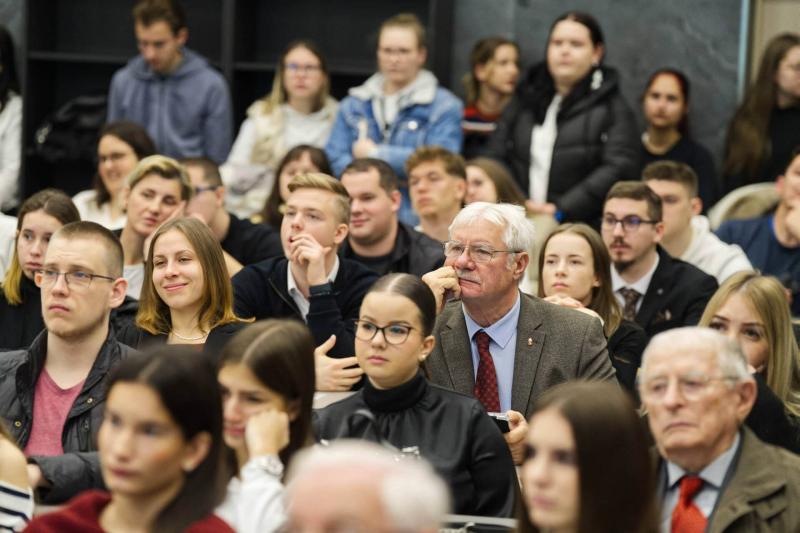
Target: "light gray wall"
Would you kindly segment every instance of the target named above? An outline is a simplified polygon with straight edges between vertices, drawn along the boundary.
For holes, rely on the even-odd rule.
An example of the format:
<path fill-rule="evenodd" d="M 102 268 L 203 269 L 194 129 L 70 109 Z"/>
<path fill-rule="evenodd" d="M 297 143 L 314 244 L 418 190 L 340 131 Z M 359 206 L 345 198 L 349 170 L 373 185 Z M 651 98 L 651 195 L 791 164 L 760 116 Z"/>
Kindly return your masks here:
<path fill-rule="evenodd" d="M 456 0 L 451 87 L 464 94 L 458 81 L 468 69 L 468 57 L 471 46 L 479 38 L 494 34 L 501 34 L 515 39 L 520 43 L 524 67 L 543 60 L 548 30 L 553 20 L 568 10 L 582 10 L 595 15 L 603 30 L 607 46 L 606 64 L 619 69 L 623 82 L 623 93 L 641 120 L 639 97 L 650 73 L 657 68 L 671 66 L 683 71 L 689 78 L 692 85 L 690 120 L 693 136 L 720 157 L 727 125 L 737 105 L 737 82 L 739 71 L 742 0 L 574 0 L 566 4 L 556 0 Z"/>

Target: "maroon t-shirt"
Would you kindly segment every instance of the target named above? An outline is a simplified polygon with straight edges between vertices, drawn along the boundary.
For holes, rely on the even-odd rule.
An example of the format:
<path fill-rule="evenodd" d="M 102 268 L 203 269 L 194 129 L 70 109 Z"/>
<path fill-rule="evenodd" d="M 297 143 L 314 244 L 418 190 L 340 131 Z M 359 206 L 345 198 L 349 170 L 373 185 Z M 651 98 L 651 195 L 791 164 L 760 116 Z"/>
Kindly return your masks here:
<path fill-rule="evenodd" d="M 51 456 L 63 454 L 62 437 L 64 424 L 71 409 L 84 384 L 84 380 L 64 390 L 57 385 L 44 368 L 36 381 L 33 404 L 33 422 L 30 436 L 23 452 L 28 456 Z"/>

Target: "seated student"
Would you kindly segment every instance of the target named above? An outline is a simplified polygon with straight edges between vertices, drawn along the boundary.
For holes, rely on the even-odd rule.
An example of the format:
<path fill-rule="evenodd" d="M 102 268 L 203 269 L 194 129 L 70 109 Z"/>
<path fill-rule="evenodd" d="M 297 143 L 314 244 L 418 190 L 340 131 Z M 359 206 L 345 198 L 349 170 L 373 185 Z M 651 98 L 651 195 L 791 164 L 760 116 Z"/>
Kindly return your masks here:
<path fill-rule="evenodd" d="M 455 217 L 462 208 L 466 191 L 466 173 L 464 160 L 461 156 L 438 146 L 423 146 L 416 150 L 406 161 L 406 168 L 412 205 L 420 220 L 419 226 L 415 229 L 440 242 L 445 242 L 448 238 L 448 228 Z"/>
<path fill-rule="evenodd" d="M 331 134 L 325 149 L 337 176 L 355 158 L 371 157 L 386 161 L 401 179 L 406 177 L 405 162 L 416 148 L 427 145 L 437 145 L 456 153 L 460 153 L 462 142 L 461 121 L 463 109 L 460 99 L 441 86 L 433 74 L 423 68 L 426 60 L 425 28 L 414 14 L 402 13 L 385 20 L 381 25 L 378 40 L 377 59 L 379 72 L 370 77 L 363 85 L 350 89 L 349 96 L 342 100 Z M 409 209 L 407 188 L 402 186 L 403 203 L 400 213 L 400 220 L 413 225 L 416 217 Z"/>
<path fill-rule="evenodd" d="M 689 129 L 689 108 L 690 86 L 688 78 L 680 71 L 669 68 L 663 68 L 654 72 L 649 78 L 644 92 L 641 97 L 643 112 L 647 127 L 641 138 L 641 165 L 645 167 L 654 162 L 666 160 L 684 164 L 690 168 L 697 178 L 693 196 L 699 198 L 701 202 L 699 208 L 704 211 L 713 206 L 721 195 L 721 187 L 714 166 L 712 156 L 708 149 L 691 137 Z"/>
<path fill-rule="evenodd" d="M 245 318 L 294 318 L 306 321 L 318 346 L 326 341 L 332 334 L 336 334 L 336 343 L 330 353 L 335 356 L 344 357 L 353 355 L 353 320 L 358 317 L 358 310 L 364 295 L 376 278 L 376 274 L 354 261 L 338 258 L 337 250 L 347 236 L 349 217 L 349 198 L 343 185 L 337 180 L 324 174 L 308 173 L 295 177 L 289 185 L 289 195 L 281 229 L 281 236 L 285 257 L 276 257 L 245 267 L 233 279 L 236 315 Z"/>
<path fill-rule="evenodd" d="M 262 209 L 272 184 L 279 173 L 275 170 L 287 151 L 301 143 L 322 148 L 327 141 L 338 109 L 338 102 L 329 95 L 330 83 L 327 62 L 320 48 L 312 41 L 301 39 L 289 43 L 278 61 L 270 93 L 249 106 L 247 110 L 247 117 L 242 124 L 227 160 L 222 169 L 224 182 L 228 190 L 228 205 L 230 210 L 242 217 L 254 215 Z M 316 169 L 329 174 L 328 170 Z"/>
<path fill-rule="evenodd" d="M 421 276 L 442 266 L 444 257 L 441 243 L 400 222 L 397 215 L 401 202 L 397 176 L 388 164 L 381 160 L 368 158 L 355 160 L 346 167 L 340 178 L 351 199 L 348 239 L 340 247 L 340 256 L 358 261 L 381 275 L 393 272 L 403 272 Z"/>
<path fill-rule="evenodd" d="M 230 526 L 212 513 L 222 499 L 231 473 L 227 465 L 222 437 L 222 413 L 220 395 L 211 364 L 198 360 L 190 350 L 173 347 L 162 347 L 147 354 L 137 354 L 119 365 L 108 381 L 108 393 L 98 437 L 100 465 L 108 492 L 96 490 L 86 491 L 72 500 L 62 509 L 35 518 L 27 530 L 35 533 L 68 532 L 132 531 L 206 533 L 234 533 Z"/>
<path fill-rule="evenodd" d="M 25 349 L 44 328 L 40 291 L 35 282 L 35 274 L 41 267 L 51 236 L 64 225 L 81 220 L 78 211 L 68 196 L 61 192 L 53 189 L 46 189 L 33 195 L 23 202 L 18 213 L 14 253 L 2 284 L 2 297 L 0 297 L 0 350 Z"/>
<path fill-rule="evenodd" d="M 521 470 L 521 481 L 525 505 L 518 507 L 519 531 L 568 531 L 584 533 L 655 533 L 657 529 L 656 480 L 651 464 L 646 434 L 632 403 L 617 387 L 607 383 L 575 381 L 562 384 L 548 390 L 537 401 L 526 438 L 526 458 Z"/>
<path fill-rule="evenodd" d="M 608 342 L 608 352 L 620 383 L 633 393 L 635 389 L 635 379 L 648 338 L 641 326 L 632 321 L 623 319 L 621 309 L 613 294 L 611 279 L 611 265 L 610 258 L 600 235 L 588 225 L 577 223 L 569 223 L 558 226 L 544 241 L 538 263 L 539 278 L 538 296 L 549 302 L 583 311 L 600 319 Z"/>
<path fill-rule="evenodd" d="M 92 189 L 79 192 L 72 199 L 81 215 L 81 220 L 96 222 L 112 230 L 120 229 L 124 226 L 126 217 L 123 202 L 123 191 L 127 177 L 142 158 L 156 154 L 155 145 L 145 129 L 137 123 L 124 120 L 105 124 L 99 132 L 97 150 L 97 168 Z"/>
<path fill-rule="evenodd" d="M 644 354 L 639 384 L 640 396 L 648 415 L 648 422 L 660 456 L 658 473 L 662 488 L 658 496 L 661 507 L 660 531 L 687 532 L 704 531 L 724 533 L 763 531 L 800 531 L 800 514 L 793 502 L 800 500 L 800 456 L 764 443 L 742 424 L 752 408 L 756 395 L 756 385 L 748 370 L 746 359 L 737 343 L 707 328 L 687 327 L 664 332 L 653 338 Z"/>
<path fill-rule="evenodd" d="M 95 448 L 94 438 L 102 416 L 100 407 L 104 400 L 109 371 L 133 350 L 114 339 L 109 323 L 109 312 L 123 302 L 128 282 L 122 277 L 122 252 L 119 242 L 110 231 L 93 222 L 72 222 L 53 233 L 36 280 L 41 289 L 41 304 L 46 330 L 36 337 L 29 349 L 4 353 L 0 360 L 0 411 L 13 435 L 28 457 L 31 486 L 38 490 L 44 502 L 60 502 L 81 491 L 102 485 Z"/>
<path fill-rule="evenodd" d="M 226 189 L 223 185 L 218 166 L 208 158 L 191 158 L 180 161 L 185 167 L 194 192 L 192 199 L 187 203 L 185 212 L 189 216 L 196 216 L 206 223 L 222 247 L 229 273 L 233 275 L 244 266 L 282 254 L 279 232 L 265 224 L 255 224 L 247 219 L 241 219 L 225 209 Z"/>
<path fill-rule="evenodd" d="M 725 242 L 739 245 L 744 250 L 753 266 L 765 274 L 769 274 L 778 278 L 792 295 L 792 314 L 796 316 L 800 315 L 800 146 L 794 150 L 790 163 L 782 174 L 777 178 L 776 187 L 779 197 L 778 208 L 772 213 L 759 218 L 747 220 L 733 220 L 723 223 L 717 231 L 717 236 Z"/>
<path fill-rule="evenodd" d="M 327 447 L 314 447 L 301 452 L 291 466 L 288 474 L 287 503 L 289 519 L 287 531 L 342 531 L 344 524 L 349 531 L 383 533 L 432 533 L 441 527 L 448 509 L 449 500 L 447 487 L 426 461 L 397 461 L 395 454 L 376 444 L 356 441 L 339 441 Z"/>
<path fill-rule="evenodd" d="M 698 195 L 698 178 L 692 168 L 683 163 L 665 160 L 649 164 L 642 170 L 642 180 L 661 198 L 664 227 L 664 233 L 660 244 L 670 256 L 680 259 L 694 265 L 715 278 L 720 284 L 736 272 L 753 270 L 745 254 L 739 246 L 725 243 L 711 232 L 708 218 L 700 214 L 702 207 L 702 201 Z"/>
<path fill-rule="evenodd" d="M 317 438 L 323 441 L 344 438 L 359 438 L 395 446 L 398 456 L 421 457 L 429 461 L 451 488 L 454 513 L 502 517 L 510 517 L 514 507 L 516 477 L 510 453 L 500 432 L 479 401 L 429 383 L 420 367 L 433 348 L 436 339 L 431 335 L 436 317 L 436 302 L 432 292 L 418 277 L 407 274 L 390 274 L 379 279 L 364 298 L 356 328 L 356 356 L 368 379 L 357 393 L 320 411 L 315 429 Z"/>
<path fill-rule="evenodd" d="M 219 244 L 207 226 L 195 218 L 180 218 L 167 221 L 153 234 L 145 266 L 145 280 L 135 322 L 118 333 L 117 340 L 140 350 L 151 344 L 186 344 L 195 345 L 217 358 L 223 346 L 242 326 L 242 321 L 233 312 L 233 294 Z"/>
<path fill-rule="evenodd" d="M 462 154 L 466 159 L 477 156 L 484 150 L 490 135 L 496 130 L 496 123 L 513 95 L 520 74 L 519 47 L 515 42 L 503 37 L 494 36 L 481 39 L 475 43 L 470 54 L 470 72 L 464 76 L 463 81 L 466 91 L 465 107 L 462 127 L 464 138 Z"/>
<path fill-rule="evenodd" d="M 124 226 L 118 235 L 124 252 L 124 276 L 128 283 L 128 294 L 133 298 L 139 298 L 144 279 L 145 246 L 147 238 L 164 222 L 171 217 L 181 216 L 186 202 L 191 198 L 193 190 L 185 169 L 176 160 L 159 155 L 154 155 L 141 160 L 127 179 L 127 183 L 123 193 L 127 218 Z"/>
<path fill-rule="evenodd" d="M 313 339 L 305 326 L 294 320 L 267 320 L 247 327 L 233 338 L 223 351 L 218 377 L 222 393 L 225 443 L 235 452 L 238 475 L 231 480 L 225 500 L 216 512 L 240 533 L 262 533 L 281 530 L 285 519 L 283 500 L 284 467 L 288 465 L 298 451 L 313 442 L 311 426 L 315 378 Z"/>
<path fill-rule="evenodd" d="M 800 453 L 800 353 L 793 332 L 791 319 L 784 289 L 776 278 L 751 272 L 743 272 L 733 275 L 721 286 L 708 303 L 699 324 L 714 329 L 739 342 L 758 385 L 758 393 L 754 407 L 746 422 L 761 440 Z M 777 403 L 777 408 L 769 410 L 770 405 Z"/>
<path fill-rule="evenodd" d="M 478 201 L 494 203 L 507 203 L 524 206 L 526 199 L 513 178 L 503 165 L 492 159 L 480 157 L 466 161 L 466 192 L 464 203 L 467 204 Z"/>
<path fill-rule="evenodd" d="M 323 150 L 313 146 L 303 144 L 290 149 L 279 163 L 276 170 L 276 177 L 269 195 L 260 213 L 252 217 L 253 221 L 265 224 L 280 232 L 282 219 L 285 209 L 285 203 L 289 195 L 288 185 L 295 176 L 302 174 L 316 172 L 330 175 L 334 175 L 327 157 Z"/>
<path fill-rule="evenodd" d="M 32 517 L 34 508 L 34 498 L 29 485 L 26 459 L 23 453 L 16 445 L 4 423 L 0 420 L 0 463 L 2 467 L 0 471 L 0 530 L 7 531 L 22 531 Z"/>
<path fill-rule="evenodd" d="M 633 181 L 617 182 L 608 193 L 603 208 L 601 233 L 612 261 L 612 284 L 615 295 L 623 311 L 623 319 L 637 322 L 650 337 L 663 330 L 697 323 L 706 304 L 717 287 L 716 279 L 696 267 L 681 260 L 672 258 L 659 244 L 664 234 L 661 199 L 645 183 Z"/>

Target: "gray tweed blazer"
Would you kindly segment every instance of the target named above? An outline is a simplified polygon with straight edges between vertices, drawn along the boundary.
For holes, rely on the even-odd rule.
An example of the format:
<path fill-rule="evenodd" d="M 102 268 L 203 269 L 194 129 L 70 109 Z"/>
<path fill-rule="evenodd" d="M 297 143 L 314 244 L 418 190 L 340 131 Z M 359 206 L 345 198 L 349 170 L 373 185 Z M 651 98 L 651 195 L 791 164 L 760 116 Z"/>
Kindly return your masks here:
<path fill-rule="evenodd" d="M 616 376 L 606 348 L 606 340 L 598 320 L 581 312 L 546 302 L 530 295 L 520 293 L 521 303 L 517 332 L 516 351 L 512 389 L 512 409 L 520 412 L 529 417 L 536 399 L 547 389 L 557 384 L 573 379 L 613 380 Z M 425 363 L 430 381 L 441 386 L 469 395 L 473 395 L 474 371 L 470 345 L 461 300 L 455 300 L 447 303 L 437 319 L 433 333 L 437 343 Z"/>

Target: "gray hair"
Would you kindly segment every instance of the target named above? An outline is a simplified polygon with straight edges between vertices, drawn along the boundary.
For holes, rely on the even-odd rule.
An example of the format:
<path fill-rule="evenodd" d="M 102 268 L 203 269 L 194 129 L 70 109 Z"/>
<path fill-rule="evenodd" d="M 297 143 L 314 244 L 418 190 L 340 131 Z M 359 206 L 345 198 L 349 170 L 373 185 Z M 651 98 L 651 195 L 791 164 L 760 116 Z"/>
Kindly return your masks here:
<path fill-rule="evenodd" d="M 503 241 L 507 250 L 529 251 L 533 248 L 535 231 L 534 224 L 526 216 L 525 208 L 514 204 L 504 203 L 474 202 L 463 208 L 455 217 L 448 229 L 451 236 L 454 229 L 484 220 L 497 226 L 503 228 Z"/>
<path fill-rule="evenodd" d="M 395 453 L 381 446 L 365 441 L 342 439 L 334 442 L 329 446 L 316 446 L 297 452 L 288 471 L 287 495 L 291 495 L 293 484 L 303 479 L 312 480 L 321 474 L 321 470 L 335 469 L 349 471 L 357 470 L 361 471 L 368 470 L 374 472 L 384 510 L 394 530 L 400 532 L 412 532 L 431 529 L 437 531 L 450 507 L 449 488 L 425 459 L 398 459 Z"/>
<path fill-rule="evenodd" d="M 700 327 L 683 327 L 665 331 L 654 336 L 647 346 L 643 354 L 641 373 L 645 374 L 650 353 L 658 351 L 678 351 L 682 350 L 695 351 L 707 349 L 716 355 L 718 365 L 724 376 L 733 378 L 740 382 L 753 379 L 747 367 L 747 361 L 739 343 L 710 328 Z"/>

